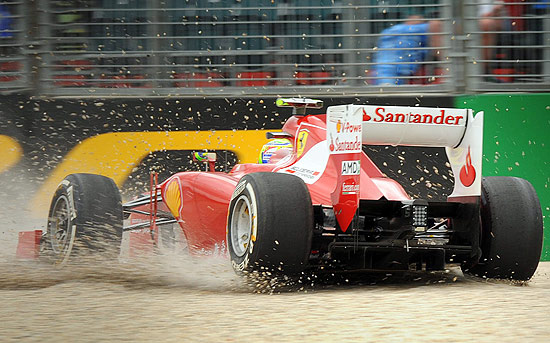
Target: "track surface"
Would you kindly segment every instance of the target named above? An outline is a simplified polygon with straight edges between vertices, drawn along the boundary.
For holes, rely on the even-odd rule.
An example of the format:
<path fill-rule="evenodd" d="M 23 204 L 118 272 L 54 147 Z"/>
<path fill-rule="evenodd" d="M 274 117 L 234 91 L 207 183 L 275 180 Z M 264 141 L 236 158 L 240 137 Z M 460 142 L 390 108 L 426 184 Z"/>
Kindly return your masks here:
<path fill-rule="evenodd" d="M 467 278 L 457 269 L 435 274 L 419 273 L 388 277 L 383 275 L 366 280 L 352 276 L 336 277 L 289 285 L 280 284 L 267 288 L 263 283 L 247 285 L 235 275 L 225 262 L 214 260 L 193 261 L 183 256 L 162 256 L 143 261 L 128 261 L 110 265 L 94 263 L 58 270 L 31 262 L 4 261 L 0 265 L 0 337 L 2 342 L 95 342 L 99 341 L 160 342 L 212 342 L 217 341 L 240 342 L 285 342 L 310 341 L 331 342 L 402 341 L 461 342 L 550 342 L 550 328 L 546 323 L 550 310 L 550 263 L 541 263 L 533 280 L 525 284 Z"/>

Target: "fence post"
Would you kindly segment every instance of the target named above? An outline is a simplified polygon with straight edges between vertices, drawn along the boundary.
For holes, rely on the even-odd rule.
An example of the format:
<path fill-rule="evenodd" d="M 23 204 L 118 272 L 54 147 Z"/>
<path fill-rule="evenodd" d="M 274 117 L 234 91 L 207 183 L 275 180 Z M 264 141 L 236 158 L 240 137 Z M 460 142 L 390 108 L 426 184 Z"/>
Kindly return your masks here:
<path fill-rule="evenodd" d="M 25 43 L 22 45 L 26 71 L 25 72 L 26 76 L 24 81 L 32 91 L 33 95 L 41 95 L 43 87 L 41 80 L 41 74 L 48 69 L 43 67 L 44 64 L 48 64 L 48 60 L 44 59 L 45 55 L 43 52 L 45 45 L 50 43 L 44 43 L 44 37 L 51 37 L 50 25 L 41 25 L 47 11 L 41 10 L 41 6 L 50 4 L 47 0 L 36 0 L 34 1 L 25 1 L 23 7 L 23 24 Z"/>
<path fill-rule="evenodd" d="M 482 74 L 481 51 L 479 48 L 474 48 L 471 46 L 481 46 L 480 34 L 475 33 L 480 31 L 477 19 L 477 2 L 465 1 L 463 4 L 463 16 L 464 38 L 465 68 L 465 91 L 468 93 L 474 92 L 479 90 L 480 82 L 480 75 Z"/>
<path fill-rule="evenodd" d="M 542 45 L 543 51 L 543 60 L 542 75 L 544 75 L 543 82 L 550 82 L 550 15 L 546 14 L 542 19 L 543 23 Z"/>
<path fill-rule="evenodd" d="M 445 88 L 450 91 L 464 90 L 464 67 L 465 61 L 464 56 L 460 54 L 460 49 L 462 48 L 459 44 L 457 37 L 461 37 L 463 33 L 459 31 L 463 26 L 462 7 L 455 2 L 449 0 L 445 0 L 440 17 L 443 19 L 443 32 L 449 33 L 441 40 L 444 46 L 441 52 L 443 55 L 441 59 L 444 72 L 448 77 L 444 78 L 444 82 Z"/>
<path fill-rule="evenodd" d="M 152 1 L 148 2 L 151 18 L 151 24 L 149 27 L 148 37 L 158 37 L 160 38 L 153 38 L 151 44 L 151 61 L 154 67 L 150 67 L 147 77 L 151 79 L 152 90 L 153 94 L 159 86 L 159 79 L 161 80 L 166 78 L 165 68 L 159 68 L 161 61 L 159 54 L 159 51 L 163 50 L 161 42 L 165 42 L 160 37 L 163 33 L 160 26 L 160 22 L 163 22 L 167 20 L 161 20 L 160 8 L 154 6 L 160 6 L 161 2 L 165 7 L 164 2 Z"/>
<path fill-rule="evenodd" d="M 345 52 L 343 56 L 343 61 L 347 65 L 341 69 L 345 71 L 345 75 L 341 75 L 342 79 L 338 82 L 344 85 L 344 81 L 349 86 L 356 86 L 354 79 L 357 75 L 354 65 L 356 58 L 354 53 L 357 47 L 357 40 L 352 35 L 356 33 L 355 30 L 356 26 L 354 22 L 356 18 L 356 10 L 354 10 L 355 0 L 352 0 L 347 3 L 348 6 L 343 10 L 343 37 L 349 37 L 342 40 L 342 48 Z"/>

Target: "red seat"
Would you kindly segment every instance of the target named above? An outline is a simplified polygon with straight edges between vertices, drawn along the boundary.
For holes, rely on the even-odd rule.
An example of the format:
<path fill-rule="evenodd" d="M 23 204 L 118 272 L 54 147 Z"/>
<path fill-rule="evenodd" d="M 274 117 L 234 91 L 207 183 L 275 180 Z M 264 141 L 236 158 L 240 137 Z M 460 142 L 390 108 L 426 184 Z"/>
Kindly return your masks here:
<path fill-rule="evenodd" d="M 332 75 L 331 72 L 327 71 L 314 71 L 310 73 L 310 77 L 312 78 L 311 82 L 315 85 L 330 84 L 331 82 L 330 77 L 331 79 Z"/>
<path fill-rule="evenodd" d="M 53 79 L 60 80 L 62 81 L 55 81 L 54 84 L 55 86 L 66 87 L 74 87 L 83 86 L 87 85 L 87 82 L 83 81 L 77 81 L 80 80 L 85 80 L 87 76 L 83 75 L 55 75 Z"/>
<path fill-rule="evenodd" d="M 236 85 L 241 87 L 260 86 L 267 86 L 271 84 L 271 80 L 274 76 L 274 72 L 242 72 L 237 74 L 237 78 L 243 80 L 237 80 Z"/>
<path fill-rule="evenodd" d="M 22 64 L 20 62 L 16 61 L 9 61 L 7 62 L 1 62 L 0 65 L 0 71 L 18 71 L 22 68 Z"/>
<path fill-rule="evenodd" d="M 294 74 L 294 78 L 296 78 L 296 84 L 301 85 L 309 85 L 311 84 L 311 80 L 307 79 L 309 77 L 309 73 L 307 72 L 297 72 Z"/>
<path fill-rule="evenodd" d="M 212 72 L 206 73 L 186 72 L 182 73 L 174 74 L 175 83 L 175 87 L 195 87 L 199 88 L 214 87 L 223 87 L 223 83 L 219 80 L 224 78 L 223 74 L 219 73 Z"/>
<path fill-rule="evenodd" d="M 148 88 L 152 87 L 149 84 L 135 81 L 128 82 L 128 80 L 142 80 L 146 78 L 142 75 L 116 75 L 112 76 L 102 75 L 101 78 L 103 80 L 118 80 L 114 82 L 103 82 L 99 83 L 99 87 L 104 88 Z"/>
<path fill-rule="evenodd" d="M 500 81 L 506 83 L 510 83 L 514 81 L 514 77 L 509 75 L 513 74 L 517 74 L 516 73 L 515 69 L 511 68 L 496 68 L 492 70 L 492 72 L 495 76 L 496 74 L 495 78 Z M 499 75 L 503 75 L 501 76 L 497 76 Z"/>
<path fill-rule="evenodd" d="M 17 61 L 8 61 L 6 62 L 1 62 L 0 65 L 0 72 L 14 72 L 21 71 L 22 67 L 21 63 Z M 3 75 L 1 76 L 0 77 L 0 82 L 7 82 L 14 81 L 20 79 L 20 75 Z"/>
<path fill-rule="evenodd" d="M 313 71 L 311 72 L 296 72 L 294 76 L 298 85 L 317 85 L 328 84 L 330 83 L 330 79 L 332 75 L 329 71 Z"/>
<path fill-rule="evenodd" d="M 92 65 L 91 61 L 85 60 L 61 60 L 63 61 L 58 61 L 60 66 L 62 69 L 71 68 L 77 68 L 83 70 L 91 69 L 90 65 Z"/>
<path fill-rule="evenodd" d="M 19 76 L 0 76 L 0 82 L 7 82 L 14 81 L 19 79 Z"/>

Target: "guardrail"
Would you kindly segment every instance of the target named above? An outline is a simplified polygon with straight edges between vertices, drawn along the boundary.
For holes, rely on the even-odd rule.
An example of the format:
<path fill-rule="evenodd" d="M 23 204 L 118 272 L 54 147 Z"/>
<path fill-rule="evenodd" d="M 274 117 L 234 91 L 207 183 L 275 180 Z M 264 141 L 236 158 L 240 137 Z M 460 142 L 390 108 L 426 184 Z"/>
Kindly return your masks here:
<path fill-rule="evenodd" d="M 550 1 L 513 1 L 495 2 L 436 0 L 352 0 L 344 2 L 328 0 L 238 0 L 153 1 L 137 0 L 38 0 L 33 2 L 13 1 L 0 3 L 0 90 L 7 92 L 27 91 L 44 96 L 196 96 L 213 95 L 224 96 L 296 94 L 338 94 L 423 93 L 472 93 L 492 91 L 547 91 L 550 86 Z"/>

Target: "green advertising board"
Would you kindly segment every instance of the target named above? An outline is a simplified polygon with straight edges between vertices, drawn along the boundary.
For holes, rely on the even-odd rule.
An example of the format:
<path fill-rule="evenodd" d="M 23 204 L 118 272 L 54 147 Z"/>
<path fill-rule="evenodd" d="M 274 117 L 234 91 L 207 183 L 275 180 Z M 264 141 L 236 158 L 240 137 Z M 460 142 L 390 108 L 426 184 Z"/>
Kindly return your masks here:
<path fill-rule="evenodd" d="M 496 175 L 521 177 L 531 182 L 536 190 L 541 204 L 545 230 L 542 260 L 550 261 L 550 93 L 545 94 L 489 94 L 457 97 L 455 105 L 460 108 L 472 108 L 475 112 L 484 111 L 485 115 L 484 126 L 484 151 L 483 172 L 484 176 L 491 176 Z"/>

